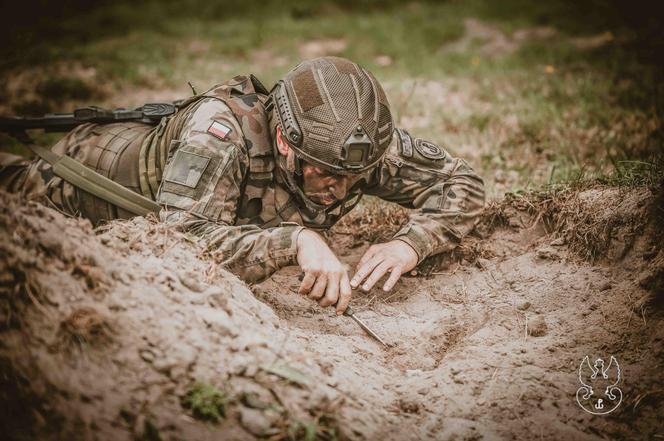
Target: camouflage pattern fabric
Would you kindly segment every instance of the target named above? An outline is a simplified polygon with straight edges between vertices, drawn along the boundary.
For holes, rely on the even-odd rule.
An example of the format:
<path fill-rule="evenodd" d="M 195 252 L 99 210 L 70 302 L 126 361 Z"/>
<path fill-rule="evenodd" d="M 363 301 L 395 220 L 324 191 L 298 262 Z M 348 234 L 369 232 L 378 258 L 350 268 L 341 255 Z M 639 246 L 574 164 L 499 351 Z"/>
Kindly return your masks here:
<path fill-rule="evenodd" d="M 20 159 L 16 156 L 4 154 L 0 159 L 0 186 L 7 191 L 21 194 L 25 199 L 40 202 L 70 216 L 80 215 L 79 204 L 80 206 L 79 195 L 75 187 L 53 174 L 51 166 L 46 161 L 39 159 L 31 161 L 27 159 Z M 82 160 L 85 149 L 80 148 L 83 141 L 91 137 L 91 124 L 85 124 L 70 132 L 55 145 L 51 150 L 61 155 L 67 154 L 78 160 Z M 12 175 L 11 183 L 7 178 Z"/>
<path fill-rule="evenodd" d="M 422 262 L 426 257 L 455 249 L 462 237 L 472 230 L 484 206 L 485 198 L 483 181 L 463 159 L 453 157 L 443 149 L 432 143 L 419 138 L 413 139 L 405 130 L 397 129 L 399 136 L 395 136 L 381 165 L 372 176 L 367 185 L 366 193 L 407 207 L 416 209 L 409 216 L 409 222 L 394 236 L 412 246 L 418 254 L 418 264 Z M 416 147 L 423 144 L 429 146 L 429 150 Z"/>
<path fill-rule="evenodd" d="M 175 223 L 184 230 L 197 234 L 207 243 L 219 262 L 246 281 L 252 282 L 264 279 L 281 267 L 296 264 L 296 237 L 302 229 L 300 216 L 296 209 L 288 209 L 289 194 L 274 182 L 274 157 L 267 116 L 262 106 L 267 94 L 257 92 L 251 77 L 238 77 L 211 89 L 183 111 L 190 113 L 182 127 L 177 140 L 170 141 L 174 150 L 164 168 L 164 176 L 156 200 L 165 207 L 161 214 L 163 221 Z M 223 136 L 210 130 L 214 125 L 225 128 L 227 132 Z M 207 163 L 201 174 L 196 164 Z M 196 185 L 187 185 L 188 180 Z"/>
<path fill-rule="evenodd" d="M 305 227 L 325 229 L 331 226 L 367 194 L 414 209 L 407 224 L 394 236 L 412 246 L 418 254 L 420 262 L 428 256 L 454 249 L 462 237 L 472 229 L 484 204 L 483 182 L 465 161 L 451 156 L 436 144 L 411 136 L 403 130 L 396 130 L 385 156 L 376 169 L 366 172 L 341 203 L 331 209 L 313 216 L 297 206 L 279 177 L 273 145 L 270 115 L 263 107 L 268 93 L 253 76 L 239 76 L 189 100 L 178 112 L 144 134 L 137 168 L 142 182 L 137 190 L 163 204 L 161 219 L 201 238 L 219 262 L 248 283 L 263 280 L 281 267 L 296 264 L 298 234 Z M 42 160 L 23 165 L 25 173 L 17 173 L 17 158 L 0 158 L 0 183 L 4 188 L 22 186 L 25 194 L 44 195 L 57 208 L 71 214 L 81 214 L 76 189 L 49 173 Z M 71 132 L 53 148 L 61 154 L 68 154 L 83 160 L 91 139 L 108 130 L 107 126 L 84 125 Z"/>
<path fill-rule="evenodd" d="M 60 140 L 51 150 L 57 154 L 70 156 L 93 170 L 133 191 L 140 193 L 139 182 L 138 153 L 143 140 L 152 127 L 145 124 L 134 122 L 124 122 L 104 125 L 84 124 L 77 127 Z M 7 158 L 0 158 L 0 187 L 16 193 L 22 193 L 27 199 L 39 201 L 68 215 L 86 217 L 96 225 L 105 220 L 130 218 L 135 215 L 72 185 L 53 173 L 51 165 L 40 159 L 32 162 L 12 155 L 3 154 Z M 8 180 L 11 174 L 12 182 Z"/>
<path fill-rule="evenodd" d="M 376 169 L 366 173 L 340 205 L 316 218 L 307 218 L 299 207 L 293 205 L 293 201 L 276 173 L 273 143 L 269 118 L 263 107 L 265 95 L 257 93 L 248 77 L 237 77 L 228 83 L 211 89 L 184 126 L 180 139 L 186 144 L 178 148 L 190 154 L 196 153 L 210 159 L 210 165 L 199 179 L 197 189 L 186 188 L 163 181 L 158 201 L 179 211 L 164 211 L 163 219 L 181 222 L 183 227 L 204 237 L 218 260 L 246 281 L 260 281 L 284 265 L 296 264 L 296 238 L 303 225 L 312 228 L 329 228 L 358 202 L 365 193 L 415 209 L 411 214 L 408 224 L 394 236 L 406 242 L 416 250 L 420 262 L 428 256 L 453 249 L 462 237 L 472 229 L 484 204 L 483 182 L 465 161 L 453 157 L 433 143 L 417 138 L 413 139 L 406 131 L 398 130 L 391 143 L 384 159 Z M 173 155 L 165 170 L 190 167 L 192 162 L 179 155 Z M 206 130 L 216 121 L 231 129 L 223 140 Z M 190 173 L 199 176 L 196 168 L 191 166 Z"/>

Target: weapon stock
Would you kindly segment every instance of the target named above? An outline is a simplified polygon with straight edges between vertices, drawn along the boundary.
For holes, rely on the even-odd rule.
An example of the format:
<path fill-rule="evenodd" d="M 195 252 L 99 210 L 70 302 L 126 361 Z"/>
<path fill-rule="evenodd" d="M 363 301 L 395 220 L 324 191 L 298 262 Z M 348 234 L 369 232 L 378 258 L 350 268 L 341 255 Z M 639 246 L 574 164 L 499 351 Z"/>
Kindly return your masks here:
<path fill-rule="evenodd" d="M 72 113 L 50 113 L 40 117 L 0 117 L 0 132 L 15 134 L 32 129 L 43 129 L 47 132 L 67 132 L 81 124 L 90 123 L 106 124 L 110 123 L 132 121 L 153 125 L 158 124 L 162 118 L 175 113 L 177 109 L 175 104 L 167 103 L 149 103 L 133 110 L 122 109 L 108 110 L 95 106 L 91 106 L 77 109 Z"/>

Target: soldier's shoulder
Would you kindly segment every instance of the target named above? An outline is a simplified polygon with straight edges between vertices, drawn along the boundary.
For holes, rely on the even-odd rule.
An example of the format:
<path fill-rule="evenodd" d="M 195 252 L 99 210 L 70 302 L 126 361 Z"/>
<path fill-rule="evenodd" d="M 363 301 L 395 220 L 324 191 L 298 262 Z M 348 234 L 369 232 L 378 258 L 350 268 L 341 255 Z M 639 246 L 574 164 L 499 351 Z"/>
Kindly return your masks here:
<path fill-rule="evenodd" d="M 266 87 L 262 84 L 260 80 L 252 74 L 248 74 L 246 75 L 238 75 L 226 81 L 216 85 L 209 89 L 205 94 L 209 96 L 217 96 L 222 98 L 226 98 L 234 95 L 236 96 L 256 94 L 266 95 L 269 93 Z"/>
<path fill-rule="evenodd" d="M 387 153 L 388 157 L 397 158 L 401 161 L 411 163 L 429 166 L 438 166 L 443 164 L 450 156 L 448 152 L 438 144 L 422 138 L 414 137 L 407 131 L 400 128 L 395 129 L 393 138 Z"/>
<path fill-rule="evenodd" d="M 237 117 L 227 104 L 223 101 L 212 97 L 206 97 L 201 100 L 195 108 L 191 110 L 191 115 L 184 127 L 182 132 L 185 136 L 204 133 L 223 142 L 233 144 L 243 149 L 246 149 L 242 128 L 238 121 Z"/>

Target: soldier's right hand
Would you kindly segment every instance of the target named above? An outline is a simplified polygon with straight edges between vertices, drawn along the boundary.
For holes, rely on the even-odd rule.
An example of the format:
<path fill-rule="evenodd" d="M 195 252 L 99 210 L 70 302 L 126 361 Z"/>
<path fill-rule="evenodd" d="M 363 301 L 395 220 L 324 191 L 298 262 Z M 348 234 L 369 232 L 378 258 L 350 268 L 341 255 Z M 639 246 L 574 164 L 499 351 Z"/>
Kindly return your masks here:
<path fill-rule="evenodd" d="M 336 314 L 341 316 L 348 306 L 352 292 L 346 268 L 338 259 L 320 235 L 311 230 L 304 229 L 299 233 L 297 241 L 297 261 L 305 274 L 298 291 L 301 295 L 307 295 L 312 299 L 317 300 L 321 306 L 325 307 L 336 304 Z"/>

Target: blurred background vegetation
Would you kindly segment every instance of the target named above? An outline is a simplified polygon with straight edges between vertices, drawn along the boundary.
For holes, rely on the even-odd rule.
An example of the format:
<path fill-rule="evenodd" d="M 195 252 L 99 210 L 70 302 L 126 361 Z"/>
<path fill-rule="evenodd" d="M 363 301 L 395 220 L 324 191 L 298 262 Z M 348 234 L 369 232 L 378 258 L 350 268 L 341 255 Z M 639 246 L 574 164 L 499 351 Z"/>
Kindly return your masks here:
<path fill-rule="evenodd" d="M 465 158 L 486 177 L 492 195 L 534 186 L 593 178 L 615 185 L 656 184 L 662 177 L 662 144 L 664 35 L 660 10 L 646 1 L 587 0 L 542 2 L 521 0 L 413 1 L 381 0 L 291 1 L 256 0 L 66 1 L 25 0 L 2 5 L 0 35 L 4 41 L 0 61 L 0 114 L 34 115 L 52 111 L 71 111 L 74 107 L 89 104 L 130 107 L 149 101 L 179 99 L 191 93 L 188 82 L 200 91 L 237 74 L 254 72 L 268 87 L 303 58 L 325 55 L 347 56 L 372 70 L 385 86 L 399 124 L 416 135 L 432 139 Z M 5 149 L 20 150 L 9 137 L 1 137 L 0 144 Z M 47 145 L 58 137 L 44 136 L 38 139 Z"/>

